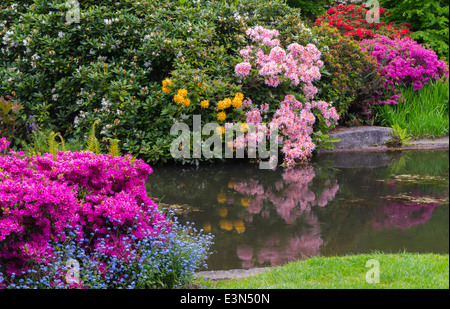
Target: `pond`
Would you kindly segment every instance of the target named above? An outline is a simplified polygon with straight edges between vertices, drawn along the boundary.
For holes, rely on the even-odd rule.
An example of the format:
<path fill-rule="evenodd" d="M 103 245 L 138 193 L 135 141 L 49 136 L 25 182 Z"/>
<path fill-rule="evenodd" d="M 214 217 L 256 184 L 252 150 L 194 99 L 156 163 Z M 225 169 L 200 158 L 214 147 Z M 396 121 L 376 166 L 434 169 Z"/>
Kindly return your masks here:
<path fill-rule="evenodd" d="M 449 150 L 418 151 L 329 154 L 321 154 L 313 158 L 310 164 L 291 169 L 261 170 L 257 164 L 244 163 L 203 165 L 197 168 L 188 166 L 171 166 L 155 167 L 147 182 L 147 188 L 150 195 L 158 199 L 161 205 L 178 209 L 179 222 L 194 222 L 196 228 L 212 233 L 215 237 L 211 255 L 207 262 L 209 270 L 245 269 L 259 267 L 282 265 L 289 261 L 305 259 L 312 256 L 329 256 L 376 252 L 392 252 L 449 253 Z"/>

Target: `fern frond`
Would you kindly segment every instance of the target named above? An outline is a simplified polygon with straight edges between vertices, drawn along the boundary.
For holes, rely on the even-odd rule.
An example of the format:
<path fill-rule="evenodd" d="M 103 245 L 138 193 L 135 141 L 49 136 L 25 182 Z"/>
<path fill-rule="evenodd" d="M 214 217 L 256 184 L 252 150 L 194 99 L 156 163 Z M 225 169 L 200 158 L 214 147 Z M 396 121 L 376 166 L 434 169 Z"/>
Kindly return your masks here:
<path fill-rule="evenodd" d="M 100 146 L 99 142 L 97 138 L 95 138 L 94 153 L 96 154 L 100 154 Z"/>
<path fill-rule="evenodd" d="M 57 150 L 56 146 L 55 137 L 56 133 L 52 132 L 51 132 L 49 136 L 48 141 L 49 152 L 52 156 L 53 159 L 56 160 Z"/>
<path fill-rule="evenodd" d="M 65 143 L 63 138 L 61 134 L 59 133 L 51 132 L 49 136 L 48 141 L 49 151 L 52 156 L 53 160 L 55 160 L 57 159 L 57 155 L 58 147 L 60 144 L 62 147 L 62 151 L 65 151 Z M 60 143 L 56 143 L 55 139 L 58 136 L 60 140 Z"/>
<path fill-rule="evenodd" d="M 99 154 L 100 152 L 100 147 L 98 139 L 96 137 L 95 132 L 96 126 L 99 122 L 99 120 L 95 120 L 93 124 L 87 141 L 87 146 L 86 150 L 92 152 L 96 154 Z"/>
<path fill-rule="evenodd" d="M 110 141 L 109 154 L 112 156 L 110 157 L 120 156 L 119 141 L 120 140 L 116 139 L 106 138 Z"/>

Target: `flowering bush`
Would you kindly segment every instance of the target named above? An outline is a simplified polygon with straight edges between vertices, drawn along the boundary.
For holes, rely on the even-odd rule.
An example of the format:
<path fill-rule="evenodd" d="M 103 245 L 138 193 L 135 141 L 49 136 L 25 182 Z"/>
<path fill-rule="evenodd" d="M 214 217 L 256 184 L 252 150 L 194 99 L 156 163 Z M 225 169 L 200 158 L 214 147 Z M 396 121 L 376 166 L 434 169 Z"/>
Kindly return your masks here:
<path fill-rule="evenodd" d="M 316 147 L 313 138 L 313 126 L 316 122 L 318 116 L 321 121 L 325 129 L 331 126 L 333 122 L 337 121 L 339 117 L 334 107 L 330 107 L 328 103 L 323 101 L 314 101 L 302 103 L 295 99 L 294 95 L 287 95 L 275 112 L 272 119 L 266 123 L 262 121 L 261 113 L 266 113 L 265 106 L 258 108 L 251 107 L 246 112 L 246 123 L 258 125 L 254 131 L 246 131 L 235 139 L 233 146 L 237 148 L 245 148 L 253 143 L 257 144 L 261 143 L 263 137 L 270 136 L 272 127 L 276 126 L 279 131 L 277 142 L 282 145 L 282 150 L 284 157 L 284 165 L 291 166 L 307 160 L 311 157 Z M 312 112 L 315 111 L 317 116 Z"/>
<path fill-rule="evenodd" d="M 9 147 L 10 143 L 6 138 L 1 138 L 0 141 L 0 154 L 3 150 L 4 151 Z"/>
<path fill-rule="evenodd" d="M 443 77 L 448 78 L 449 71 L 448 66 L 445 62 L 440 60 L 434 51 L 419 44 L 415 41 L 407 37 L 394 39 L 391 39 L 385 36 L 378 36 L 372 39 L 363 40 L 361 43 L 362 48 L 366 50 L 376 58 L 379 65 L 379 72 L 385 79 L 385 89 L 391 92 L 389 99 L 380 98 L 377 103 L 398 104 L 401 96 L 398 92 L 399 87 L 409 86 L 413 86 L 416 91 L 422 88 L 424 84 L 428 84 L 428 82 L 438 80 Z"/>
<path fill-rule="evenodd" d="M 193 16 L 189 22 L 196 21 L 198 16 L 210 24 L 209 30 L 202 33 L 195 33 L 195 38 L 186 50 L 180 50 L 175 61 L 174 68 L 167 78 L 170 82 L 170 88 L 163 80 L 162 89 L 169 103 L 166 108 L 165 113 L 169 113 L 178 121 L 182 121 L 189 125 L 191 124 L 190 114 L 200 114 L 203 123 L 216 122 L 222 125 L 226 121 L 238 122 L 246 118 L 239 106 L 246 100 L 250 99 L 259 104 L 267 103 L 276 104 L 282 97 L 277 93 L 274 97 L 269 93 L 275 89 L 266 87 L 260 89 L 254 86 L 243 85 L 241 75 L 246 74 L 249 68 L 245 63 L 235 67 L 242 59 L 238 53 L 248 42 L 244 35 L 246 30 L 257 26 L 266 27 L 270 26 L 273 30 L 279 32 L 279 40 L 291 40 L 297 29 L 301 28 L 303 24 L 296 10 L 288 7 L 281 1 L 262 2 L 251 0 L 245 0 L 229 5 L 223 1 L 217 2 L 203 1 L 197 6 L 191 6 L 189 15 Z M 177 94 L 181 90 L 187 90 L 187 95 L 182 97 L 189 100 L 189 105 L 183 104 L 184 100 Z M 194 35 L 195 27 L 190 26 L 187 32 Z M 202 6 L 208 2 L 208 10 Z M 180 33 L 180 37 L 185 37 L 185 33 Z M 179 20 L 185 18 L 177 15 Z M 288 19 L 290 24 L 285 24 Z M 203 29 L 203 25 L 198 31 Z"/>
<path fill-rule="evenodd" d="M 320 69 L 324 62 L 320 60 L 321 53 L 314 44 L 309 44 L 305 47 L 297 43 L 293 43 L 288 46 L 285 51 L 280 45 L 280 40 L 276 38 L 280 33 L 275 29 L 267 29 L 261 26 L 257 26 L 247 30 L 246 33 L 256 46 L 248 46 L 239 52 L 245 61 L 236 65 L 235 70 L 236 74 L 241 77 L 247 77 L 252 69 L 252 63 L 255 67 L 253 77 L 257 79 L 263 78 L 265 84 L 272 87 L 276 87 L 284 82 L 288 82 L 292 86 L 299 86 L 301 81 L 303 85 L 303 93 L 307 99 L 312 99 L 317 92 L 317 88 L 312 84 L 321 78 Z M 251 80 L 246 82 L 251 83 Z"/>
<path fill-rule="evenodd" d="M 411 32 L 408 28 L 409 24 L 403 23 L 399 26 L 396 26 L 394 22 L 386 23 L 380 19 L 385 15 L 391 14 L 385 9 L 380 6 L 378 15 L 379 13 L 380 22 L 374 22 L 370 23 L 366 18 L 368 13 L 371 14 L 370 10 L 366 8 L 364 4 L 358 5 L 352 4 L 350 5 L 338 5 L 327 10 L 326 14 L 319 15 L 314 24 L 315 25 L 320 25 L 323 23 L 328 23 L 329 25 L 338 29 L 344 34 L 352 38 L 359 40 L 373 37 L 377 34 L 384 35 L 394 38 L 408 36 Z"/>
<path fill-rule="evenodd" d="M 58 260 L 58 252 L 71 241 L 76 242 L 78 252 L 97 266 L 108 262 L 137 264 L 145 261 L 146 254 L 138 250 L 159 250 L 153 244 L 152 240 L 167 241 L 161 249 L 170 243 L 169 236 L 172 223 L 158 210 L 156 204 L 146 195 L 145 180 L 153 170 L 141 160 L 137 160 L 128 155 L 123 157 L 104 155 L 98 155 L 88 152 L 58 152 L 54 158 L 50 153 L 40 156 L 24 157 L 23 153 L 10 151 L 9 155 L 0 158 L 0 272 L 6 280 L 6 286 L 13 281 L 14 276 L 28 273 L 37 267 L 43 271 L 52 263 Z M 61 278 L 60 274 L 45 281 L 57 284 L 56 280 Z M 9 143 L 2 139 L 0 144 L 2 148 Z M 77 258 L 67 252 L 66 258 Z"/>
<path fill-rule="evenodd" d="M 323 101 L 317 101 L 307 102 L 303 104 L 299 102 L 292 96 L 287 95 L 283 102 L 281 102 L 280 107 L 276 112 L 273 119 L 269 125 L 277 124 L 281 131 L 284 140 L 282 150 L 285 156 L 285 164 L 292 165 L 299 161 L 306 161 L 311 155 L 316 146 L 313 142 L 312 138 L 313 130 L 312 126 L 316 123 L 316 118 L 313 113 L 313 109 L 317 110 L 321 118 L 325 120 L 325 126 L 330 127 L 332 123 L 337 121 L 339 117 L 334 107 L 330 107 L 328 103 Z"/>
<path fill-rule="evenodd" d="M 314 44 L 303 46 L 297 43 L 292 43 L 287 46 L 286 50 L 280 46 L 279 33 L 276 29 L 268 29 L 261 26 L 257 26 L 247 29 L 246 33 L 252 43 L 239 51 L 244 60 L 235 66 L 236 75 L 243 78 L 244 84 L 243 89 L 252 88 L 263 81 L 265 85 L 276 89 L 280 95 L 288 89 L 295 89 L 300 86 L 303 92 L 295 91 L 305 101 L 312 100 L 318 91 L 313 82 L 321 79 L 320 68 L 323 64 L 321 53 Z M 290 165 L 306 160 L 311 156 L 315 146 L 311 137 L 316 119 L 311 110 L 316 107 L 325 121 L 321 129 L 325 130 L 331 126 L 333 121 L 337 121 L 339 117 L 335 108 L 323 101 L 318 102 L 312 101 L 303 104 L 296 100 L 295 95 L 286 95 L 279 105 L 263 103 L 258 107 L 252 106 L 251 101 L 247 101 L 241 109 L 245 110 L 246 123 L 261 124 L 263 119 L 260 113 L 269 114 L 265 122 L 268 126 L 258 126 L 257 132 L 249 132 L 237 138 L 234 146 L 241 149 L 251 138 L 259 143 L 264 135 L 270 135 L 268 128 L 277 125 L 283 137 L 277 141 L 283 143 L 282 150 L 285 156 L 285 164 Z"/>
<path fill-rule="evenodd" d="M 375 57 L 363 50 L 358 42 L 340 33 L 337 28 L 329 27 L 326 23 L 319 26 L 313 27 L 312 30 L 317 38 L 317 46 L 322 52 L 322 57 L 324 64 L 325 71 L 318 86 L 319 90 L 316 98 L 328 102 L 333 102 L 340 116 L 339 122 L 342 124 L 349 124 L 358 119 L 369 124 L 371 119 L 370 108 L 373 96 L 383 88 L 384 79 L 378 71 L 378 64 Z"/>
<path fill-rule="evenodd" d="M 60 132 L 67 140 L 74 136 L 82 140 L 85 133 L 95 120 L 99 120 L 99 139 L 108 138 L 119 139 L 122 152 L 133 154 L 149 162 L 170 160 L 169 144 L 173 139 L 168 133 L 174 121 L 179 121 L 186 115 L 199 112 L 207 123 L 217 119 L 216 103 L 241 91 L 240 85 L 233 81 L 233 68 L 236 57 L 234 53 L 238 48 L 244 29 L 255 25 L 261 20 L 271 23 L 276 20 L 276 28 L 283 28 L 281 24 L 286 15 L 296 16 L 296 11 L 278 0 L 267 3 L 254 0 L 247 0 L 231 3 L 224 1 L 186 1 L 183 5 L 176 1 L 164 1 L 160 0 L 132 2 L 125 0 L 78 1 L 80 9 L 80 22 L 67 23 L 66 16 L 69 10 L 66 0 L 45 1 L 15 0 L 0 3 L 0 95 L 8 95 L 25 106 L 13 143 L 17 145 L 29 134 L 26 123 L 31 124 L 28 116 L 32 116 L 41 129 L 50 128 L 56 132 Z M 161 82 L 168 77 L 173 80 L 172 89 L 187 89 L 189 104 L 179 104 L 175 102 L 173 93 L 169 94 L 161 90 Z M 233 114 L 227 113 L 227 119 L 239 116 L 237 111 Z M 210 101 L 209 108 L 199 104 L 206 100 Z M 284 32 L 288 34 L 291 29 L 285 28 Z"/>
<path fill-rule="evenodd" d="M 154 237 L 146 237 L 139 239 L 131 234 L 133 227 L 127 228 L 131 236 L 115 238 L 112 242 L 109 238 L 117 232 L 117 226 L 110 228 L 110 235 L 97 239 L 99 246 L 90 251 L 89 244 L 93 236 L 89 236 L 79 239 L 79 229 L 67 232 L 67 236 L 64 242 L 49 241 L 46 246 L 47 251 L 52 252 L 51 259 L 46 263 L 31 263 L 26 271 L 4 274 L 0 271 L 0 288 L 27 289 L 37 288 L 42 289 L 60 289 L 71 288 L 94 289 L 108 289 L 169 288 L 175 288 L 180 287 L 189 282 L 194 272 L 202 266 L 207 256 L 212 237 L 198 232 L 191 226 L 182 226 L 175 220 L 169 233 L 164 233 Z M 126 261 L 121 257 L 108 254 L 115 247 L 126 249 L 128 253 Z"/>

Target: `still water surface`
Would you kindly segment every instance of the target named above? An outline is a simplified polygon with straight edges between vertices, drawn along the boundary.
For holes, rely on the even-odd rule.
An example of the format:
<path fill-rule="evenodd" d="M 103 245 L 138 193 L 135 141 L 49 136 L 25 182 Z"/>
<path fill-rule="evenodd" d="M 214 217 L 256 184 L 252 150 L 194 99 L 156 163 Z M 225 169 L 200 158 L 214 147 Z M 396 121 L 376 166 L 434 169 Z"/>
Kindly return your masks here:
<path fill-rule="evenodd" d="M 312 256 L 327 256 L 366 253 L 376 251 L 397 253 L 402 251 L 417 252 L 449 253 L 449 150 L 436 150 L 432 151 L 413 151 L 354 154 L 323 154 L 314 158 L 310 164 L 293 169 L 259 170 L 257 164 L 245 163 L 206 165 L 195 168 L 187 166 L 155 167 L 147 182 L 148 192 L 162 203 L 173 205 L 178 209 L 191 210 L 178 214 L 179 222 L 194 222 L 196 227 L 212 233 L 215 237 L 211 255 L 207 262 L 209 270 L 221 270 L 281 265 L 289 261 L 305 259 Z"/>

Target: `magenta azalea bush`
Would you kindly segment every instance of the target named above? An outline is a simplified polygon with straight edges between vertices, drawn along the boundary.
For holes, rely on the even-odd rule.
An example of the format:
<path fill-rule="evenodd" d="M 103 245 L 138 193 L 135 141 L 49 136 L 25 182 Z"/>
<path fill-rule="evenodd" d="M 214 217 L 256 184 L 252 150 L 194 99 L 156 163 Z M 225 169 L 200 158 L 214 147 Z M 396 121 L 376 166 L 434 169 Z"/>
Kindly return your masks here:
<path fill-rule="evenodd" d="M 440 60 L 434 51 L 425 47 L 408 37 L 392 39 L 385 36 L 376 36 L 375 38 L 363 40 L 361 43 L 362 48 L 367 51 L 376 58 L 379 66 L 379 70 L 385 81 L 385 89 L 392 94 L 389 99 L 380 98 L 374 103 L 379 104 L 385 103 L 388 104 L 398 104 L 401 99 L 398 91 L 400 87 L 411 86 L 417 91 L 430 82 L 438 80 L 442 78 L 448 78 L 449 73 L 448 66 L 444 61 Z"/>
<path fill-rule="evenodd" d="M 168 245 L 173 223 L 158 210 L 156 205 L 147 195 L 145 184 L 148 175 L 152 173 L 152 168 L 141 160 L 136 160 L 130 155 L 123 156 L 97 155 L 90 152 L 59 152 L 55 158 L 50 154 L 29 157 L 11 150 L 7 156 L 0 156 L 0 287 L 7 287 L 14 282 L 13 278 L 53 263 L 64 246 L 71 242 L 75 243 L 78 251 L 81 250 L 89 263 L 97 263 L 93 267 L 100 279 L 106 279 L 108 266 L 106 261 L 118 263 L 142 264 L 149 255 L 137 250 L 147 241 L 147 250 L 155 245 L 148 240 L 156 241 Z M 64 282 L 64 271 L 54 275 L 50 287 Z M 0 142 L 1 148 L 7 146 L 8 142 L 2 138 Z M 65 256 L 66 261 L 70 256 L 74 258 L 73 253 Z M 117 283 L 122 278 L 115 278 Z M 84 287 L 79 284 L 75 287 Z"/>
<path fill-rule="evenodd" d="M 8 148 L 10 143 L 6 138 L 1 138 L 0 141 L 0 154 Z"/>

